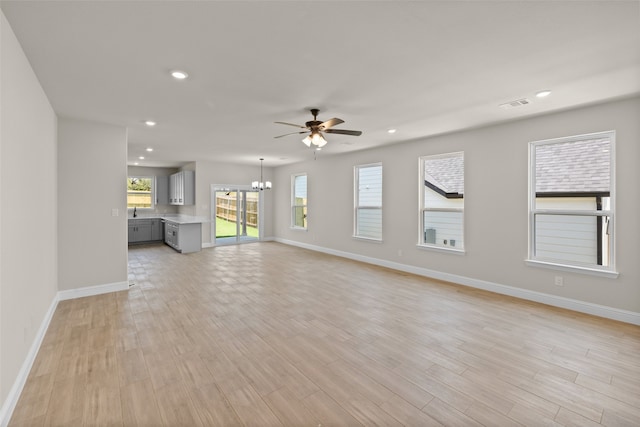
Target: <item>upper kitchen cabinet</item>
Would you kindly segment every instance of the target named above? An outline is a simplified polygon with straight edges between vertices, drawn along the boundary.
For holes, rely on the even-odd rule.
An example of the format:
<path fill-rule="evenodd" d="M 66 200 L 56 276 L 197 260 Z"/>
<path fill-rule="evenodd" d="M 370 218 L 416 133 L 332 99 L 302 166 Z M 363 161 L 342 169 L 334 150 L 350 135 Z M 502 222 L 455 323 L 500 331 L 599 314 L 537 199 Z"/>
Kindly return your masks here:
<path fill-rule="evenodd" d="M 172 205 L 193 205 L 195 202 L 195 171 L 180 171 L 180 172 L 173 174 L 169 177 L 169 203 Z"/>
<path fill-rule="evenodd" d="M 156 186 L 155 190 L 156 198 L 156 205 L 169 205 L 169 176 L 156 176 Z"/>

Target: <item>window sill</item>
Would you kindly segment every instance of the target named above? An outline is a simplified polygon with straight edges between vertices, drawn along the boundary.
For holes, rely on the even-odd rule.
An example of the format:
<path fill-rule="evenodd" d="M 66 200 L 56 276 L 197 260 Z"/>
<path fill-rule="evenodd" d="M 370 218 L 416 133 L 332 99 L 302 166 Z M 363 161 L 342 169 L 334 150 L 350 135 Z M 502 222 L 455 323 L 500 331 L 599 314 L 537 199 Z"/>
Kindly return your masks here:
<path fill-rule="evenodd" d="M 305 232 L 309 229 L 302 227 L 298 227 L 292 226 L 291 225 L 290 230 L 297 231 L 305 231 Z"/>
<path fill-rule="evenodd" d="M 455 254 L 460 255 L 465 255 L 466 253 L 464 249 L 450 248 L 446 247 L 434 246 L 422 244 L 416 244 L 417 248 L 425 250 L 433 251 L 438 252 Z"/>
<path fill-rule="evenodd" d="M 528 266 L 558 270 L 578 273 L 615 279 L 620 274 L 616 271 L 585 267 L 563 264 L 546 261 L 528 259 L 524 261 Z"/>
<path fill-rule="evenodd" d="M 361 240 L 370 242 L 375 243 L 383 243 L 383 241 L 382 239 L 378 239 L 360 236 L 354 235 L 351 237 L 357 240 Z"/>

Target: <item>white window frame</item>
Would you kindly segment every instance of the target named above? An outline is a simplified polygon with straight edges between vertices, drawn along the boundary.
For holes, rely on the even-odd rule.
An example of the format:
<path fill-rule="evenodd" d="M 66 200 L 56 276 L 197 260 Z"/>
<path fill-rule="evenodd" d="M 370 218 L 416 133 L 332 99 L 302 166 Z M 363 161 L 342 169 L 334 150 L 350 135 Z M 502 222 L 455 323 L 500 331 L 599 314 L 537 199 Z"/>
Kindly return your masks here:
<path fill-rule="evenodd" d="M 308 177 L 307 173 L 298 173 L 291 175 L 291 219 L 290 228 L 296 230 L 301 230 L 306 231 L 308 228 Z M 305 204 L 297 204 L 296 201 L 295 186 L 295 182 L 296 178 L 303 176 L 307 179 L 306 185 L 307 199 L 306 197 L 307 203 Z M 306 226 L 302 226 L 296 225 L 295 221 L 296 209 L 298 208 L 306 208 L 307 212 L 305 215 L 305 220 Z"/>
<path fill-rule="evenodd" d="M 528 212 L 528 257 L 526 261 L 527 265 L 565 271 L 583 273 L 611 278 L 615 278 L 619 275 L 615 268 L 615 205 L 616 201 L 615 190 L 615 130 L 594 133 L 529 142 L 529 169 L 528 173 L 529 185 Z M 535 150 L 537 146 L 582 141 L 601 138 L 609 138 L 610 144 L 610 186 L 609 190 L 610 206 L 609 210 L 572 210 L 536 209 L 536 161 Z M 536 247 L 535 235 L 536 237 L 535 220 L 536 215 L 602 216 L 609 218 L 609 266 L 574 263 L 564 260 L 557 260 L 545 258 L 537 258 L 535 253 Z"/>
<path fill-rule="evenodd" d="M 151 207 L 137 207 L 136 210 L 154 210 L 156 206 L 156 191 L 157 185 L 155 176 L 127 175 L 127 181 L 132 178 L 141 179 L 149 179 L 151 182 Z M 135 207 L 129 207 L 128 202 L 128 194 L 127 197 L 127 209 L 133 211 Z"/>
<path fill-rule="evenodd" d="M 419 193 L 418 216 L 418 242 L 417 247 L 425 249 L 457 254 L 465 254 L 465 221 L 464 206 L 461 208 L 433 208 L 425 207 L 425 160 L 429 158 L 443 158 L 461 154 L 464 162 L 464 151 L 452 152 L 439 154 L 420 156 L 418 160 L 419 182 L 418 189 Z M 426 211 L 435 212 L 458 212 L 462 214 L 462 228 L 461 230 L 463 247 L 450 247 L 427 243 L 425 242 L 424 231 L 424 215 Z M 463 167 L 463 174 L 465 174 L 465 167 Z M 464 202 L 464 193 L 463 200 Z"/>
<path fill-rule="evenodd" d="M 364 164 L 354 166 L 354 217 L 353 238 L 376 242 L 382 242 L 383 228 L 382 220 L 383 216 L 383 208 L 382 204 L 383 194 L 383 166 L 381 161 L 376 163 Z M 380 197 L 381 203 L 379 206 L 359 206 L 359 173 L 360 169 L 369 168 L 372 167 L 380 167 L 380 188 L 381 193 Z M 368 236 L 365 236 L 358 234 L 358 212 L 362 209 L 370 209 L 379 210 L 381 219 L 380 230 L 380 238 L 376 238 Z"/>

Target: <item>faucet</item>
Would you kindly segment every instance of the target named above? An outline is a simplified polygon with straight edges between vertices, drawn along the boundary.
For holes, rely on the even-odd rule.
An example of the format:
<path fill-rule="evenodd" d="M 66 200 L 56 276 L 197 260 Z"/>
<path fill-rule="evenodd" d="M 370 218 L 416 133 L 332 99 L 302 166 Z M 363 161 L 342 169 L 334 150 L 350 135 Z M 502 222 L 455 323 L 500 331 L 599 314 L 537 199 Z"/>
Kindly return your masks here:
<path fill-rule="evenodd" d="M 136 213 L 137 207 L 134 207 L 133 216 L 135 219 L 137 216 L 137 211 Z"/>

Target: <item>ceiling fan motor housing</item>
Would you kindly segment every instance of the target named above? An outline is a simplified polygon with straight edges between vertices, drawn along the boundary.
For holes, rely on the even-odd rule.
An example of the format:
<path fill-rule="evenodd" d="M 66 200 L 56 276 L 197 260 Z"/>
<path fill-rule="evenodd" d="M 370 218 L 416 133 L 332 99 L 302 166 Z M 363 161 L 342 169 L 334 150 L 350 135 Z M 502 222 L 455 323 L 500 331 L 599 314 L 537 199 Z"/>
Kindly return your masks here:
<path fill-rule="evenodd" d="M 319 127 L 319 125 L 323 123 L 323 122 L 316 120 L 312 120 L 314 121 L 309 121 L 305 123 L 305 126 L 313 130 L 314 129 Z"/>

